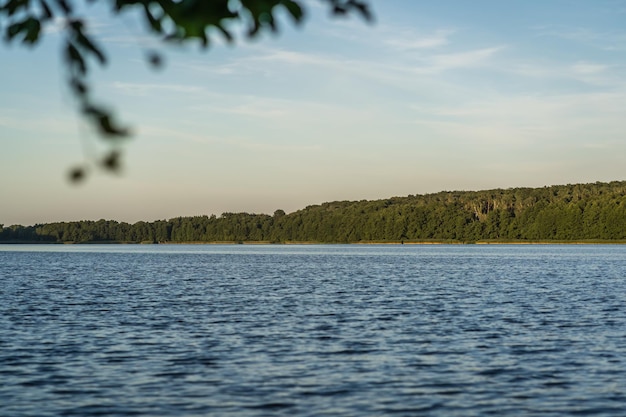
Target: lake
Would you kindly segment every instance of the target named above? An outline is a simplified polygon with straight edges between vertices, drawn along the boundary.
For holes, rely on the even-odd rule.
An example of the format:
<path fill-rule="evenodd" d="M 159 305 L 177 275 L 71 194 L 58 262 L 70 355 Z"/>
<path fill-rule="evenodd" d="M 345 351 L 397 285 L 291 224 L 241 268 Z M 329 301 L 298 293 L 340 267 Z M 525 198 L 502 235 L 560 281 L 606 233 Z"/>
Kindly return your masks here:
<path fill-rule="evenodd" d="M 626 245 L 86 245 L 0 245 L 0 416 L 416 416 L 609 416 L 624 415 L 626 407 Z"/>

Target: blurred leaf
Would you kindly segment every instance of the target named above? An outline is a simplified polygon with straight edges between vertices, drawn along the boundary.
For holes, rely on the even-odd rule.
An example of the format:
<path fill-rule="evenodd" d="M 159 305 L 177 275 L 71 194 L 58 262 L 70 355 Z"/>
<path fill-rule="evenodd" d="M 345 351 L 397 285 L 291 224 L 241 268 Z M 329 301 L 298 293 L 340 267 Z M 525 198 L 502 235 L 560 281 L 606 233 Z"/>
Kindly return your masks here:
<path fill-rule="evenodd" d="M 82 81 L 78 79 L 74 76 L 70 81 L 70 85 L 72 89 L 75 93 L 76 94 L 80 96 L 84 96 L 88 92 L 88 88 L 86 84 Z"/>
<path fill-rule="evenodd" d="M 27 33 L 24 38 L 24 42 L 33 45 L 38 41 L 41 29 L 41 25 L 39 20 L 31 17 L 25 21 L 25 25 Z"/>
<path fill-rule="evenodd" d="M 109 114 L 105 114 L 98 118 L 99 127 L 100 132 L 107 136 L 121 137 L 125 137 L 129 135 L 128 129 L 118 126 Z"/>
<path fill-rule="evenodd" d="M 218 30 L 221 32 L 225 39 L 228 43 L 232 43 L 234 40 L 234 38 L 231 33 L 222 26 L 217 26 Z"/>
<path fill-rule="evenodd" d="M 28 1 L 20 0 L 9 0 L 0 10 L 6 10 L 9 17 L 13 15 L 21 9 L 23 8 L 27 8 L 28 6 Z"/>
<path fill-rule="evenodd" d="M 20 33 L 23 29 L 23 22 L 17 22 L 19 23 L 14 23 L 9 26 L 6 31 L 6 39 L 10 41 L 11 40 Z"/>
<path fill-rule="evenodd" d="M 288 11 L 290 15 L 291 15 L 295 22 L 300 23 L 304 16 L 304 12 L 301 6 L 297 3 L 293 1 L 289 0 L 283 2 L 283 4 Z"/>
<path fill-rule="evenodd" d="M 106 169 L 112 171 L 118 171 L 121 165 L 120 161 L 121 153 L 117 150 L 113 150 L 103 158 L 102 162 L 102 166 Z"/>
<path fill-rule="evenodd" d="M 82 167 L 74 167 L 76 168 L 71 169 L 69 173 L 69 178 L 72 182 L 77 183 L 85 179 L 86 174 L 86 170 Z"/>
<path fill-rule="evenodd" d="M 87 71 L 86 64 L 81 54 L 75 46 L 68 40 L 66 47 L 66 60 L 70 68 L 75 68 L 80 74 L 85 75 Z"/>
<path fill-rule="evenodd" d="M 144 12 L 149 24 L 153 31 L 157 32 L 158 33 L 162 33 L 163 31 L 161 23 L 162 17 L 157 19 L 154 16 L 150 10 L 148 4 L 145 4 Z"/>
<path fill-rule="evenodd" d="M 147 54 L 147 58 L 149 63 L 153 68 L 158 69 L 162 68 L 164 64 L 162 56 L 158 53 L 154 51 L 149 51 Z"/>
<path fill-rule="evenodd" d="M 17 36 L 21 34 L 23 37 L 22 42 L 26 44 L 33 45 L 39 40 L 39 36 L 41 31 L 41 24 L 39 20 L 31 16 L 23 20 L 12 24 L 7 28 L 6 33 L 6 39 L 10 41 Z"/>
<path fill-rule="evenodd" d="M 100 49 L 100 48 L 96 47 L 92 41 L 85 35 L 82 30 L 75 31 L 76 42 L 82 47 L 90 52 L 97 57 L 101 64 L 106 64 L 106 58 Z"/>
<path fill-rule="evenodd" d="M 65 0 L 56 0 L 56 2 L 66 15 L 68 15 L 72 13 L 72 9 L 68 2 Z"/>
<path fill-rule="evenodd" d="M 93 105 L 88 104 L 83 107 L 82 111 L 85 115 L 90 116 L 97 118 L 99 118 L 107 114 L 105 111 Z"/>
<path fill-rule="evenodd" d="M 369 21 L 373 21 L 373 16 L 368 6 L 365 2 L 357 0 L 325 0 L 331 5 L 333 14 L 337 16 L 344 16 L 348 14 L 353 10 L 359 13 L 365 20 Z"/>
<path fill-rule="evenodd" d="M 353 8 L 357 9 L 365 19 L 369 21 L 373 21 L 373 16 L 368 6 L 364 3 L 360 1 L 350 0 L 352 1 L 349 1 Z"/>
<path fill-rule="evenodd" d="M 335 5 L 333 8 L 333 14 L 337 15 L 338 16 L 342 16 L 346 14 L 347 14 L 347 9 L 344 7 L 339 5 Z"/>
<path fill-rule="evenodd" d="M 129 129 L 120 126 L 115 122 L 111 113 L 105 109 L 88 103 L 83 108 L 83 113 L 91 118 L 95 122 L 95 126 L 100 134 L 105 138 L 120 138 L 129 136 L 130 132 Z"/>
<path fill-rule="evenodd" d="M 42 20 L 49 20 L 53 18 L 53 15 L 51 10 L 49 6 L 45 0 L 40 0 L 39 3 L 43 11 L 43 15 Z"/>

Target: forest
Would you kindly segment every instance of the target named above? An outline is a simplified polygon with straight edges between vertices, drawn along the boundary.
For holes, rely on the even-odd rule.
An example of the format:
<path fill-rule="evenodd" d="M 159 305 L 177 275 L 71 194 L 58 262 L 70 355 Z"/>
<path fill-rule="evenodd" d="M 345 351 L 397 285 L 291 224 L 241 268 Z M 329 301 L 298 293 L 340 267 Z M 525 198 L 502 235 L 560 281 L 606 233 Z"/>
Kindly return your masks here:
<path fill-rule="evenodd" d="M 0 224 L 0 243 L 217 243 L 221 242 L 236 243 L 256 242 L 273 243 L 327 243 L 446 242 L 450 243 L 570 241 L 626 241 L 626 181 L 616 181 L 608 183 L 573 184 L 532 188 L 515 188 L 478 191 L 451 191 L 370 201 L 335 201 L 312 206 L 287 214 L 282 210 L 276 210 L 274 214 L 224 213 L 220 216 L 208 215 L 175 218 L 150 222 L 142 221 L 132 224 L 111 220 L 59 222 L 28 226 L 16 225 L 5 227 Z"/>

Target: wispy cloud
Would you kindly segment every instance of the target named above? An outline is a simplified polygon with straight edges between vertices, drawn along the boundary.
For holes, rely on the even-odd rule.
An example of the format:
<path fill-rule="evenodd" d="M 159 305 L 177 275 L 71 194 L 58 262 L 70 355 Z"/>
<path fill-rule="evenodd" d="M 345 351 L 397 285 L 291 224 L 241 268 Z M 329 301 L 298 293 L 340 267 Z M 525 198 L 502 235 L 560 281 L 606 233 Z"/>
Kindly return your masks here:
<path fill-rule="evenodd" d="M 384 43 L 397 49 L 405 51 L 419 49 L 431 49 L 441 47 L 450 44 L 450 36 L 456 32 L 450 29 L 440 29 L 429 35 L 423 35 L 417 34 L 413 31 L 406 30 L 400 31 L 395 31 L 391 34 L 388 34 L 383 41 Z"/>
<path fill-rule="evenodd" d="M 586 84 L 590 87 L 603 88 L 621 88 L 626 85 L 626 76 L 624 72 L 624 65 L 612 65 L 603 63 L 587 61 L 579 61 L 571 63 L 560 61 L 534 61 L 528 60 L 520 62 L 509 62 L 501 64 L 501 70 L 514 76 L 522 77 L 556 83 L 561 83 L 565 81 L 573 81 Z"/>
<path fill-rule="evenodd" d="M 309 65 L 322 66 L 336 68 L 340 68 L 348 60 L 327 55 L 311 53 L 305 53 L 282 49 L 276 49 L 272 50 L 267 50 L 265 54 L 255 56 L 250 58 L 251 61 L 261 62 L 265 61 L 267 62 L 291 64 L 292 65 Z"/>
<path fill-rule="evenodd" d="M 303 143 L 292 142 L 286 143 L 263 141 L 243 135 L 234 133 L 225 134 L 217 134 L 204 131 L 205 132 L 199 133 L 201 131 L 206 130 L 204 125 L 198 126 L 191 125 L 185 126 L 184 120 L 180 127 L 173 128 L 168 124 L 162 124 L 157 119 L 150 123 L 145 123 L 140 126 L 139 132 L 141 137 L 159 138 L 166 139 L 168 144 L 171 141 L 181 141 L 202 146 L 207 145 L 211 147 L 220 146 L 228 148 L 234 148 L 254 152 L 273 152 L 296 153 L 316 152 L 325 149 L 323 145 L 319 143 L 312 144 L 307 142 Z M 228 113 L 228 109 L 221 109 L 223 113 Z M 211 108 L 212 112 L 217 108 Z"/>
<path fill-rule="evenodd" d="M 266 104 L 256 103 L 250 103 L 246 104 L 237 104 L 229 106 L 209 106 L 209 109 L 205 106 L 199 107 L 192 107 L 191 110 L 209 110 L 214 113 L 230 114 L 244 116 L 267 119 L 269 118 L 276 119 L 281 119 L 289 114 L 289 110 L 284 106 L 278 106 L 270 107 Z"/>
<path fill-rule="evenodd" d="M 432 75 L 450 70 L 476 68 L 489 66 L 493 57 L 503 50 L 505 46 L 494 46 L 485 48 L 466 50 L 442 54 L 425 53 L 408 59 L 383 61 L 379 60 L 350 59 L 340 56 L 316 53 L 306 53 L 283 49 L 264 49 L 253 55 L 239 59 L 228 66 L 228 74 L 258 72 L 267 74 L 285 71 L 285 65 L 301 67 L 308 69 L 320 68 L 330 71 L 330 74 L 349 74 L 381 82 L 403 85 L 416 75 Z"/>
<path fill-rule="evenodd" d="M 300 130 L 304 124 L 319 124 L 322 120 L 324 125 L 351 124 L 362 121 L 366 112 L 362 109 L 321 101 L 297 99 L 283 99 L 267 96 L 239 95 L 215 95 L 220 99 L 213 101 L 220 104 L 204 104 L 192 106 L 188 110 L 203 113 L 242 116 L 268 122 L 273 126 L 279 125 L 286 130 L 293 129 Z"/>
<path fill-rule="evenodd" d="M 112 83 L 112 87 L 126 94 L 140 96 L 148 95 L 149 93 L 160 92 L 171 92 L 188 94 L 191 93 L 199 93 L 205 91 L 202 87 L 193 85 L 177 84 L 157 84 L 139 83 L 121 82 L 117 81 Z"/>
<path fill-rule="evenodd" d="M 558 25 L 552 25 L 548 26 L 540 26 L 533 28 L 538 36 L 554 37 L 608 51 L 622 51 L 626 49 L 626 31 L 616 32 L 604 32 L 583 27 L 570 27 Z"/>
<path fill-rule="evenodd" d="M 591 63 L 591 62 L 580 61 L 572 66 L 572 70 L 576 73 L 584 75 L 603 73 L 608 67 L 607 65 Z"/>
<path fill-rule="evenodd" d="M 284 153 L 295 153 L 318 152 L 323 151 L 325 148 L 319 144 L 306 145 L 308 144 L 301 145 L 299 144 L 279 144 L 264 142 L 244 140 L 236 140 L 230 139 L 228 143 L 241 149 L 244 149 L 249 151 L 275 153 L 277 152 Z"/>
<path fill-rule="evenodd" d="M 44 136 L 57 133 L 66 134 L 75 134 L 78 125 L 77 121 L 80 120 L 71 113 L 65 113 L 54 115 L 42 115 L 26 110 L 0 108 L 0 127 L 26 132 L 33 132 L 44 133 Z"/>
<path fill-rule="evenodd" d="M 452 69 L 467 68 L 473 68 L 485 65 L 489 59 L 503 49 L 502 45 L 495 47 L 485 48 L 446 54 L 434 55 L 424 59 L 426 65 L 422 68 L 429 72 L 438 72 Z"/>
<path fill-rule="evenodd" d="M 592 144 L 596 146 L 620 140 L 626 125 L 622 115 L 626 112 L 626 91 L 613 93 L 586 93 L 550 95 L 493 96 L 486 100 L 470 101 L 456 105 L 450 104 L 443 106 L 426 106 L 418 104 L 411 106 L 415 113 L 414 123 L 427 126 L 445 137 L 470 139 L 475 144 L 485 144 L 496 143 L 531 146 L 558 143 L 569 146 L 576 144 Z"/>

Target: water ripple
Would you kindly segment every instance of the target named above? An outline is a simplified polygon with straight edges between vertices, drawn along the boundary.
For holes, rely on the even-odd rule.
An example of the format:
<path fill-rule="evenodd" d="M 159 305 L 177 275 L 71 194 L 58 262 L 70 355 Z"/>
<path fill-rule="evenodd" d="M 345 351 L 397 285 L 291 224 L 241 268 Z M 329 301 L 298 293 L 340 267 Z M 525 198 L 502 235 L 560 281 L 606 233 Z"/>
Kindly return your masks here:
<path fill-rule="evenodd" d="M 0 248 L 0 415 L 13 416 L 310 416 L 331 415 L 560 416 L 564 415 L 611 416 L 622 415 L 626 398 L 626 246 L 457 247 L 355 246 L 293 247 L 190 246 L 113 247 Z"/>

